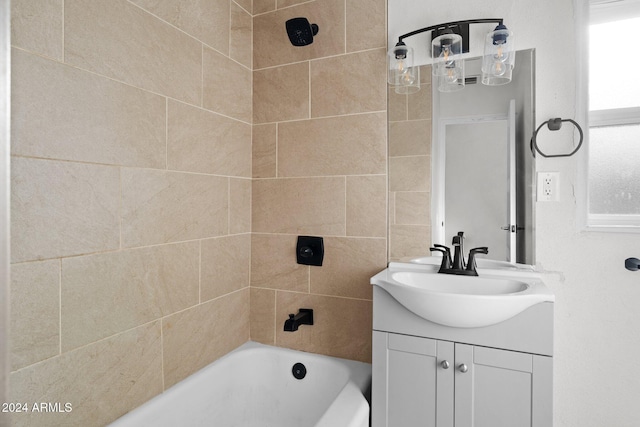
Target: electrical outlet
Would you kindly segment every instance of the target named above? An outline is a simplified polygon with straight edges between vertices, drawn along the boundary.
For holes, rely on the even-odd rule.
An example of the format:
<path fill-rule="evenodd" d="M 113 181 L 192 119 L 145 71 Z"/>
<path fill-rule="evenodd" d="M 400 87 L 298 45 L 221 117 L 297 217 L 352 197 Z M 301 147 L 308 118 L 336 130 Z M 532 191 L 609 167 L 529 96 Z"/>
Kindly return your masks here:
<path fill-rule="evenodd" d="M 559 201 L 559 172 L 538 172 L 537 177 L 537 201 Z"/>

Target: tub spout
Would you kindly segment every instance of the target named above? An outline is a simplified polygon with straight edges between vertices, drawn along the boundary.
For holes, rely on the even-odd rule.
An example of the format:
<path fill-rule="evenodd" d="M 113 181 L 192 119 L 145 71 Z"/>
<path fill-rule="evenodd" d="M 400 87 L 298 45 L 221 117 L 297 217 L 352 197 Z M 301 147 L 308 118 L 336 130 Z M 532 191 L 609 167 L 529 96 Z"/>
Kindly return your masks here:
<path fill-rule="evenodd" d="M 284 331 L 292 332 L 297 331 L 299 326 L 304 324 L 309 325 L 313 325 L 313 309 L 308 309 L 300 308 L 298 314 L 289 314 L 289 319 L 285 320 Z"/>

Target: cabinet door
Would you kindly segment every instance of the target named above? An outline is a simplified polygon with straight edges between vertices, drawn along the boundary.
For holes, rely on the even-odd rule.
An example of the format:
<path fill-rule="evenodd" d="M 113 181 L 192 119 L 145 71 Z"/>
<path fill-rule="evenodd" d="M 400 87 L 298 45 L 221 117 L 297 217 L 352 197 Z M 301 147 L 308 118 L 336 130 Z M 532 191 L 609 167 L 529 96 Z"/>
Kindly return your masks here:
<path fill-rule="evenodd" d="M 398 427 L 402 426 L 423 427 L 453 427 L 453 361 L 454 350 L 453 343 L 397 334 L 374 331 L 373 344 L 373 370 L 372 399 L 373 427 Z"/>
<path fill-rule="evenodd" d="M 551 425 L 551 359 L 524 353 L 460 344 L 455 344 L 455 427 L 534 427 Z"/>

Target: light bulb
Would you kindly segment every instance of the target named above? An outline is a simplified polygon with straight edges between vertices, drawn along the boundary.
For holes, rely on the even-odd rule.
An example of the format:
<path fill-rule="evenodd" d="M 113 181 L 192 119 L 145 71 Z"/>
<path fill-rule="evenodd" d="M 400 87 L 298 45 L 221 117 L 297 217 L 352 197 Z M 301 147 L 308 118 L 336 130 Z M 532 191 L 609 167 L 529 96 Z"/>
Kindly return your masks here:
<path fill-rule="evenodd" d="M 455 63 L 453 60 L 453 66 L 451 67 L 446 67 L 446 71 L 445 80 L 447 83 L 452 84 L 456 83 L 457 79 L 457 74 L 455 68 Z"/>
<path fill-rule="evenodd" d="M 490 73 L 495 76 L 500 76 L 504 75 L 507 70 L 507 65 L 503 62 L 498 61 L 493 63 L 491 67 Z"/>
<path fill-rule="evenodd" d="M 412 85 L 415 81 L 415 77 L 411 70 L 407 68 L 400 75 L 401 84 L 406 85 Z"/>
<path fill-rule="evenodd" d="M 403 73 L 406 69 L 405 60 L 400 58 L 398 58 L 396 68 L 398 73 Z"/>
<path fill-rule="evenodd" d="M 494 61 L 505 62 L 509 57 L 509 52 L 504 49 L 504 44 L 500 44 L 496 46 L 496 51 L 493 55 L 493 57 Z"/>

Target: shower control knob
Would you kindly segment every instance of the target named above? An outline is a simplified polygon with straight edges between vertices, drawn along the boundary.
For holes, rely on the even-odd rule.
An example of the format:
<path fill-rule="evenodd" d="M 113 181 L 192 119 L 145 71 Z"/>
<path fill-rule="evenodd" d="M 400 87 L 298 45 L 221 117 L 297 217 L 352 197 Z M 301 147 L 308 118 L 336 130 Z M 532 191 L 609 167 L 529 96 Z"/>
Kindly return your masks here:
<path fill-rule="evenodd" d="M 310 247 L 306 246 L 303 246 L 299 251 L 299 255 L 304 258 L 311 258 L 313 255 L 313 251 Z"/>
<path fill-rule="evenodd" d="M 448 369 L 450 367 L 450 363 L 446 360 L 445 360 L 441 362 L 441 365 L 443 369 Z"/>
<path fill-rule="evenodd" d="M 458 366 L 458 370 L 463 373 L 466 373 L 468 370 L 468 368 L 466 364 L 461 364 Z"/>

